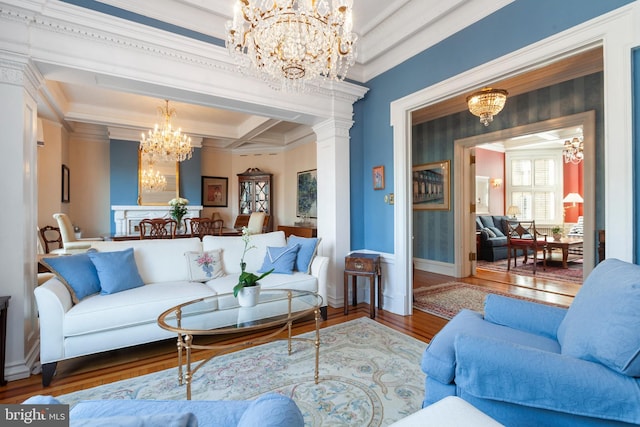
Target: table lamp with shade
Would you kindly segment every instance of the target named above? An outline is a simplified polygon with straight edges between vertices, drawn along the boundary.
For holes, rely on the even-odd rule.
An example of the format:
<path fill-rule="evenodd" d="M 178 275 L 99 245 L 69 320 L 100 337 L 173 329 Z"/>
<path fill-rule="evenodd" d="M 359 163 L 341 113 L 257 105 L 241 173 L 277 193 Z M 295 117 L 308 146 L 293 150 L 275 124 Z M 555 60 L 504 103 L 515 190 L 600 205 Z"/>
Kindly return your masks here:
<path fill-rule="evenodd" d="M 583 203 L 584 201 L 582 197 L 577 193 L 570 193 L 563 199 L 563 203 L 572 203 L 572 206 L 576 206 L 576 203 Z"/>
<path fill-rule="evenodd" d="M 512 218 L 513 219 L 517 219 L 517 214 L 518 216 L 521 212 L 518 206 L 516 205 L 512 205 L 508 207 L 506 214 Z"/>

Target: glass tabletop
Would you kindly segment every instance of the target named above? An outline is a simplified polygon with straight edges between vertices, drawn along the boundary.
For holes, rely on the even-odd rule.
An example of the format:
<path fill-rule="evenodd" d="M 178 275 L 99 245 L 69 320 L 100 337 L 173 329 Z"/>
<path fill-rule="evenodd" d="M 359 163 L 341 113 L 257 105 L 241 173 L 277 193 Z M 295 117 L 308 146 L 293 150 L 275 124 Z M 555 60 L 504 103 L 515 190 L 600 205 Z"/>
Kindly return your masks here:
<path fill-rule="evenodd" d="M 322 303 L 322 297 L 313 292 L 300 290 L 282 289 L 261 289 L 258 304 L 253 307 L 240 307 L 232 293 L 223 294 L 202 298 L 184 303 L 168 309 L 159 316 L 158 323 L 161 328 L 175 332 L 194 335 L 206 335 L 229 334 L 262 329 L 282 325 L 308 315 L 318 310 Z"/>

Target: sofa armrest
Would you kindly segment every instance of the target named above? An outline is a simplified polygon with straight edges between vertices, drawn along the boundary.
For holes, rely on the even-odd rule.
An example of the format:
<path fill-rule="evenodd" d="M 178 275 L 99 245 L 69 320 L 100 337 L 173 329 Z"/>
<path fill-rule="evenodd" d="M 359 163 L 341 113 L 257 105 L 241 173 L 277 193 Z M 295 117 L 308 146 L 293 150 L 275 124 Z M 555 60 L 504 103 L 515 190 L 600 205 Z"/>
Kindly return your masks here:
<path fill-rule="evenodd" d="M 323 306 L 328 306 L 328 301 L 327 282 L 328 272 L 329 258 L 325 256 L 315 256 L 312 262 L 311 267 L 311 274 L 317 278 L 318 282 L 318 293 L 323 299 Z"/>
<path fill-rule="evenodd" d="M 65 314 L 71 309 L 72 305 L 71 295 L 64 284 L 54 277 L 35 289 L 34 292 L 36 300 L 40 323 L 40 355 L 41 363 L 50 363 L 64 358 L 64 344 L 63 327 Z"/>
<path fill-rule="evenodd" d="M 555 339 L 558 328 L 568 309 L 492 294 L 488 294 L 485 300 L 484 309 L 484 318 L 489 322 L 540 335 Z"/>
<path fill-rule="evenodd" d="M 458 388 L 476 397 L 583 416 L 618 420 L 633 423 L 640 423 L 640 379 L 619 374 L 600 364 L 516 344 L 507 341 L 485 336 L 460 334 L 455 339 L 456 362 L 457 362 L 455 382 Z"/>

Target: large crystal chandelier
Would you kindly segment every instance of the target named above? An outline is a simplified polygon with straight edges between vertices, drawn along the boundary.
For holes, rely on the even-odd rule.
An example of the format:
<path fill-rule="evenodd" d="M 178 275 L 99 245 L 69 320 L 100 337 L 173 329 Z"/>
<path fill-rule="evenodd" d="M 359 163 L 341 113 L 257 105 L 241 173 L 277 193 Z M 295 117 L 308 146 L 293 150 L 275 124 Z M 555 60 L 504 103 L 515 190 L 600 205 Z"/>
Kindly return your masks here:
<path fill-rule="evenodd" d="M 176 109 L 169 109 L 169 101 L 165 100 L 166 103 L 164 107 L 158 107 L 159 112 L 163 118 L 163 122 L 161 127 L 156 123 L 154 130 L 149 130 L 147 135 L 142 134 L 140 144 L 140 149 L 142 153 L 148 155 L 151 161 L 172 161 L 181 162 L 188 159 L 192 156 L 193 149 L 191 145 L 191 138 L 185 135 L 181 134 L 181 129 L 172 129 L 171 117 L 176 115 Z"/>
<path fill-rule="evenodd" d="M 485 87 L 479 91 L 472 94 L 466 98 L 469 110 L 473 114 L 480 117 L 480 122 L 486 126 L 493 121 L 493 116 L 497 115 L 503 108 L 506 102 L 508 93 L 506 90 L 498 89 L 493 89 L 489 87 Z"/>
<path fill-rule="evenodd" d="M 244 70 L 250 67 L 274 88 L 280 88 L 297 90 L 302 88 L 305 82 L 316 79 L 333 80 L 339 81 L 344 79 L 350 66 L 354 64 L 356 55 L 355 46 L 357 35 L 352 32 L 352 0 L 236 0 L 233 19 L 227 23 L 227 38 L 226 45 L 231 55 Z"/>
<path fill-rule="evenodd" d="M 584 156 L 584 148 L 583 137 L 575 137 L 570 140 L 565 140 L 563 148 L 564 163 L 579 164 L 583 160 Z"/>
<path fill-rule="evenodd" d="M 144 192 L 157 192 L 166 190 L 167 182 L 165 176 L 161 174 L 158 170 L 154 170 L 153 166 L 151 163 L 147 169 L 142 170 L 140 178 L 141 187 Z"/>

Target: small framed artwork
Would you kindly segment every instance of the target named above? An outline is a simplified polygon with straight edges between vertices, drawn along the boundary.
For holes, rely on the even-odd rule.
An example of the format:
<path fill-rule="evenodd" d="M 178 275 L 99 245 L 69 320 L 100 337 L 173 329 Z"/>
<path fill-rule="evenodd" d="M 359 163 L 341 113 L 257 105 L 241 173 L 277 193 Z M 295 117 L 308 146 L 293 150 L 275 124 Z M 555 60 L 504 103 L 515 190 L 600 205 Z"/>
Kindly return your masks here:
<path fill-rule="evenodd" d="M 413 210 L 450 210 L 450 160 L 436 162 L 414 166 L 412 169 L 412 188 Z"/>
<path fill-rule="evenodd" d="M 297 188 L 296 211 L 296 217 L 317 218 L 317 169 L 298 172 L 297 175 Z"/>
<path fill-rule="evenodd" d="M 202 176 L 201 190 L 202 192 L 202 203 L 204 207 L 228 207 L 228 178 L 224 177 L 218 177 Z"/>
<path fill-rule="evenodd" d="M 61 173 L 61 203 L 70 203 L 70 170 L 66 165 L 62 164 Z"/>
<path fill-rule="evenodd" d="M 373 167 L 372 171 L 373 183 L 373 189 L 376 190 L 381 190 L 385 188 L 384 165 L 379 165 L 381 166 L 377 166 Z"/>

